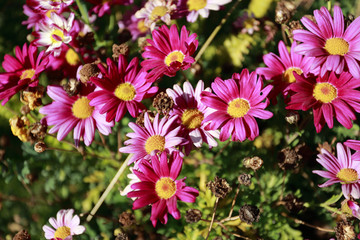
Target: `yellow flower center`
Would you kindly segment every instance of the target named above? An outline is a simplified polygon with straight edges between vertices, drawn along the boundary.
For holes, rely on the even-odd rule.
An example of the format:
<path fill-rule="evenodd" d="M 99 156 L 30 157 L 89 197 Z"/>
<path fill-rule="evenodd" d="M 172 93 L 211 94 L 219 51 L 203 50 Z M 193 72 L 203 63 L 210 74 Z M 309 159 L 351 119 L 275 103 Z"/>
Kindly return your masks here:
<path fill-rule="evenodd" d="M 181 118 L 182 124 L 188 128 L 189 129 L 194 129 L 200 127 L 203 119 L 204 119 L 204 117 L 203 113 L 196 109 L 188 109 L 184 111 Z"/>
<path fill-rule="evenodd" d="M 143 33 L 147 32 L 149 28 L 145 25 L 145 21 L 144 20 L 140 20 L 137 24 L 137 27 L 140 32 Z"/>
<path fill-rule="evenodd" d="M 352 183 L 358 180 L 358 174 L 356 170 L 351 168 L 343 168 L 337 173 L 336 177 L 342 181 L 343 181 L 343 184 L 347 184 Z"/>
<path fill-rule="evenodd" d="M 69 236 L 71 235 L 71 233 L 70 228 L 66 226 L 62 226 L 62 227 L 57 228 L 55 232 L 54 237 L 55 239 L 58 238 L 64 239 Z"/>
<path fill-rule="evenodd" d="M 33 77 L 35 74 L 35 70 L 33 69 L 26 69 L 28 70 L 24 70 L 21 75 L 20 78 L 20 80 L 29 79 L 33 78 Z"/>
<path fill-rule="evenodd" d="M 114 93 L 115 95 L 115 96 L 124 101 L 129 101 L 133 100 L 136 94 L 136 92 L 135 88 L 132 84 L 125 82 L 127 83 L 122 83 L 117 86 Z"/>
<path fill-rule="evenodd" d="M 168 177 L 164 177 L 162 178 L 161 178 L 157 181 L 155 186 L 155 190 L 159 198 L 164 199 L 168 199 L 172 197 L 176 192 L 176 186 L 175 181 Z"/>
<path fill-rule="evenodd" d="M 185 55 L 180 51 L 176 50 L 172 52 L 167 55 L 165 59 L 165 64 L 168 66 L 172 65 L 170 64 L 177 61 L 178 62 L 182 63 L 185 57 Z"/>
<path fill-rule="evenodd" d="M 328 103 L 332 101 L 336 98 L 337 98 L 337 90 L 332 84 L 328 83 L 317 83 L 314 88 L 313 93 L 313 95 L 315 99 L 322 102 L 323 103 Z"/>
<path fill-rule="evenodd" d="M 80 119 L 85 119 L 91 116 L 94 110 L 94 107 L 89 105 L 90 100 L 86 97 L 82 97 L 75 101 L 75 102 L 72 107 L 72 111 L 74 116 Z"/>
<path fill-rule="evenodd" d="M 191 11 L 197 11 L 206 7 L 207 3 L 207 0 L 188 0 L 187 2 L 188 10 Z"/>
<path fill-rule="evenodd" d="M 282 80 L 287 83 L 291 83 L 296 82 L 296 79 L 293 73 L 294 72 L 295 72 L 300 75 L 304 72 L 299 68 L 297 67 L 291 67 L 289 68 L 285 70 L 287 71 L 283 72 Z"/>
<path fill-rule="evenodd" d="M 149 18 L 153 21 L 164 16 L 167 12 L 168 9 L 164 6 L 158 6 L 154 8 L 151 13 Z"/>
<path fill-rule="evenodd" d="M 325 44 L 324 49 L 331 55 L 340 55 L 342 56 L 349 52 L 349 43 L 345 40 L 342 38 L 329 38 L 331 39 L 327 39 Z"/>
<path fill-rule="evenodd" d="M 54 10 L 48 10 L 45 14 L 49 19 L 51 16 L 52 11 L 53 12 L 57 12 Z"/>
<path fill-rule="evenodd" d="M 147 139 L 147 140 L 145 144 L 145 149 L 147 153 L 147 154 L 151 154 L 152 151 L 157 150 L 161 151 L 161 152 L 165 150 L 165 137 L 158 135 L 154 135 Z"/>
<path fill-rule="evenodd" d="M 228 105 L 227 112 L 231 117 L 238 118 L 245 116 L 250 109 L 250 105 L 248 101 L 245 99 L 241 98 L 237 98 L 237 99 L 231 101 Z"/>
<path fill-rule="evenodd" d="M 61 41 L 64 37 L 64 35 L 63 31 L 59 30 L 60 29 L 56 29 L 52 31 L 51 36 L 51 40 L 53 44 L 59 42 L 58 40 L 53 37 L 55 35 L 61 38 Z"/>
<path fill-rule="evenodd" d="M 80 63 L 80 59 L 77 54 L 73 49 L 69 48 L 66 53 L 65 57 L 67 61 L 71 66 L 75 66 L 79 64 Z"/>

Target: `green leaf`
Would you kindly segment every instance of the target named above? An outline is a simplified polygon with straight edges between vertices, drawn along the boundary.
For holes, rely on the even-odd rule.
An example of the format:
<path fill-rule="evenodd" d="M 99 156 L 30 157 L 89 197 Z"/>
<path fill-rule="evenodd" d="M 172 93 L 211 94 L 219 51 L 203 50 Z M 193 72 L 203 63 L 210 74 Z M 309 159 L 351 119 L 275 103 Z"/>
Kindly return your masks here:
<path fill-rule="evenodd" d="M 341 193 L 337 195 L 334 195 L 329 199 L 325 202 L 322 204 L 327 205 L 331 205 L 337 202 L 342 196 L 343 195 L 341 191 Z"/>
<path fill-rule="evenodd" d="M 86 24 L 89 24 L 88 11 L 86 5 L 82 3 L 78 0 L 76 0 L 76 3 L 78 7 L 81 14 L 82 19 L 84 20 Z"/>

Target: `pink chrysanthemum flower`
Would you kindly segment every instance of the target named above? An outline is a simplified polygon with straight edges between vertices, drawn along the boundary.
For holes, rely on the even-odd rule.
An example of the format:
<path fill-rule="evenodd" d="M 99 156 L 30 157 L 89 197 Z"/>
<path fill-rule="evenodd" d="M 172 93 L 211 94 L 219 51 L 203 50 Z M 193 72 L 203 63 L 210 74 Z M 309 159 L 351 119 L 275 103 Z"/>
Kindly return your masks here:
<path fill-rule="evenodd" d="M 38 38 L 33 41 L 37 46 L 42 46 L 47 47 L 46 52 L 50 52 L 54 54 L 54 56 L 58 56 L 61 52 L 61 48 L 62 44 L 67 44 L 71 42 L 72 38 L 70 32 L 73 26 L 74 18 L 74 13 L 71 13 L 67 20 L 61 16 L 54 12 L 51 12 L 50 18 L 44 23 L 39 23 L 39 31 L 34 32 L 33 35 Z"/>
<path fill-rule="evenodd" d="M 53 239 L 72 240 L 72 236 L 77 235 L 79 235 L 85 232 L 85 227 L 81 225 L 80 224 L 80 218 L 76 215 L 73 216 L 75 210 L 71 209 L 66 209 L 68 210 L 62 210 L 58 211 L 56 218 L 50 218 L 49 221 L 52 227 L 50 227 L 46 225 L 43 226 L 43 230 L 45 233 L 45 238 L 48 239 Z"/>
<path fill-rule="evenodd" d="M 75 0 L 26 0 L 26 4 L 32 8 L 34 9 L 45 10 L 60 10 L 71 5 L 74 1 Z"/>
<path fill-rule="evenodd" d="M 171 2 L 173 1 L 159 0 L 151 0 L 147 1 L 144 7 L 139 10 L 135 13 L 135 17 L 139 19 L 144 19 L 144 25 L 149 28 L 154 31 L 157 21 L 161 20 L 168 25 L 172 24 L 171 23 L 171 13 L 176 10 L 176 5 Z"/>
<path fill-rule="evenodd" d="M 221 8 L 220 7 L 231 2 L 231 0 L 183 0 L 184 4 L 186 4 L 187 11 L 189 12 L 187 16 L 187 21 L 190 22 L 195 22 L 197 19 L 200 14 L 203 18 L 208 18 L 210 10 L 217 11 Z"/>
<path fill-rule="evenodd" d="M 360 161 L 356 161 L 352 158 L 350 150 L 348 147 L 344 147 L 341 143 L 337 143 L 337 158 L 325 149 L 321 149 L 321 153 L 317 155 L 317 161 L 328 171 L 318 170 L 312 171 L 322 177 L 330 179 L 318 187 L 327 187 L 335 183 L 341 183 L 342 191 L 345 198 L 349 199 L 351 196 L 356 199 L 360 198 L 360 186 L 359 182 L 360 166 Z"/>
<path fill-rule="evenodd" d="M 39 74 L 45 70 L 49 61 L 48 56 L 44 56 L 44 51 L 41 51 L 38 55 L 37 48 L 31 43 L 28 47 L 26 43 L 22 46 L 22 51 L 18 45 L 15 49 L 16 57 L 6 54 L 2 66 L 6 72 L 4 73 L 0 73 L 0 102 L 2 99 L 2 106 L 14 95 L 21 90 L 27 87 L 33 87 L 37 86 L 39 81 L 38 78 Z"/>
<path fill-rule="evenodd" d="M 189 140 L 189 143 L 185 146 L 186 154 L 189 154 L 192 148 L 192 144 L 199 148 L 202 144 L 204 142 L 208 144 L 210 148 L 217 146 L 217 141 L 213 138 L 219 138 L 219 130 L 207 130 L 205 127 L 209 124 L 203 120 L 205 115 L 208 115 L 214 111 L 213 109 L 209 108 L 201 102 L 200 98 L 200 94 L 204 91 L 211 92 L 211 89 L 209 88 L 204 89 L 204 84 L 202 80 L 200 80 L 197 85 L 195 91 L 192 86 L 189 82 L 185 82 L 183 86 L 184 91 L 178 85 L 174 85 L 173 89 L 167 89 L 167 93 L 174 101 L 174 106 L 171 112 L 170 111 L 170 116 L 178 116 L 178 123 L 183 126 L 183 136 Z"/>
<path fill-rule="evenodd" d="M 145 25 L 145 19 L 141 19 L 137 18 L 136 17 L 133 13 L 129 12 L 128 14 L 125 14 L 123 20 L 118 22 L 119 29 L 121 30 L 125 29 L 129 30 L 132 36 L 132 40 L 134 41 L 138 39 L 140 37 L 142 37 L 149 33 L 150 33 L 150 28 Z M 136 8 L 135 8 L 136 10 L 138 9 Z"/>
<path fill-rule="evenodd" d="M 313 69 L 313 58 L 308 57 L 300 55 L 294 52 L 296 45 L 297 47 L 296 41 L 294 41 L 291 47 L 290 55 L 283 41 L 280 41 L 278 47 L 280 56 L 278 56 L 273 53 L 271 53 L 264 55 L 263 60 L 267 67 L 260 67 L 256 69 L 257 73 L 264 76 L 268 80 L 273 80 L 272 85 L 274 86 L 273 90 L 269 93 L 269 99 L 276 100 L 276 96 L 281 92 L 285 98 L 288 94 L 289 89 L 288 86 L 295 82 L 296 80 L 293 72 L 307 76 L 308 73 L 313 73 L 316 75 L 319 73 Z"/>
<path fill-rule="evenodd" d="M 356 160 L 360 160 L 360 140 L 356 140 L 350 139 L 345 142 L 344 141 L 344 145 L 345 145 L 351 149 L 355 150 L 356 151 L 352 156 L 352 158 Z"/>
<path fill-rule="evenodd" d="M 270 119 L 273 115 L 271 112 L 264 110 L 269 104 L 267 97 L 272 87 L 271 84 L 263 88 L 262 78 L 258 79 L 257 73 L 253 72 L 249 75 L 248 69 L 244 69 L 241 73 L 242 74 L 234 73 L 231 79 L 223 80 L 217 77 L 211 86 L 215 94 L 204 91 L 201 95 L 201 101 L 207 106 L 216 110 L 216 111 L 206 116 L 205 117 L 204 121 L 212 121 L 209 125 L 209 129 L 220 129 L 220 141 L 224 141 L 232 135 L 232 141 L 243 141 L 247 138 L 253 141 L 255 137 L 259 135 L 259 129 L 255 117 L 262 119 Z"/>
<path fill-rule="evenodd" d="M 105 14 L 110 14 L 111 12 L 111 7 L 115 5 L 128 5 L 133 3 L 133 0 L 92 0 L 86 0 L 89 2 L 95 5 L 90 11 L 95 13 L 100 17 L 101 17 Z"/>
<path fill-rule="evenodd" d="M 189 202 L 191 203 L 195 202 L 196 198 L 200 193 L 194 188 L 186 186 L 185 181 L 184 183 L 185 178 L 176 181 L 181 171 L 183 160 L 179 153 L 175 152 L 168 158 L 167 153 L 165 151 L 160 155 L 155 155 L 151 157 L 151 162 L 142 160 L 139 166 L 139 170 L 134 170 L 134 172 L 142 182 L 135 183 L 131 186 L 135 191 L 128 193 L 126 197 L 137 197 L 133 204 L 133 209 L 138 209 L 151 204 L 152 207 L 150 220 L 155 228 L 158 219 L 162 224 L 166 224 L 168 219 L 167 213 L 169 213 L 176 219 L 180 219 L 181 215 L 177 207 L 177 201 Z"/>
<path fill-rule="evenodd" d="M 98 88 L 88 96 L 91 101 L 90 104 L 93 106 L 102 105 L 100 112 L 102 114 L 106 113 L 106 120 L 111 121 L 115 119 L 116 122 L 120 121 L 128 109 L 128 111 L 132 117 L 137 117 L 138 113 L 146 107 L 140 102 L 144 99 L 153 96 L 158 91 L 158 87 L 151 87 L 151 83 L 145 81 L 147 73 L 143 69 L 139 69 L 138 59 L 134 57 L 128 65 L 124 56 L 120 54 L 117 67 L 109 57 L 107 60 L 108 70 L 101 64 L 97 64 L 102 74 L 102 78 L 92 77 L 91 80 Z"/>
<path fill-rule="evenodd" d="M 141 64 L 145 69 L 146 71 L 151 70 L 147 77 L 149 82 L 153 82 L 164 75 L 164 74 L 171 77 L 175 76 L 176 72 L 181 69 L 184 70 L 188 69 L 195 60 L 191 55 L 195 52 L 198 46 L 198 40 L 196 40 L 197 35 L 194 33 L 189 36 L 189 32 L 184 25 L 181 30 L 180 39 L 176 25 L 172 25 L 170 29 L 164 25 L 158 28 L 160 29 L 152 31 L 153 39 L 146 39 L 151 46 L 145 46 L 145 51 L 142 55 L 145 60 Z"/>
<path fill-rule="evenodd" d="M 360 208 L 358 204 L 357 203 L 350 200 L 347 201 L 348 206 L 351 210 L 352 211 L 352 215 L 360 220 Z"/>
<path fill-rule="evenodd" d="M 360 46 L 358 43 L 360 40 L 360 35 L 358 30 L 360 25 L 360 18 L 358 18 L 346 28 L 344 22 L 344 17 L 340 7 L 334 5 L 334 20 L 331 16 L 328 10 L 324 7 L 319 10 L 314 10 L 315 23 L 306 17 L 302 17 L 301 21 L 308 30 L 293 30 L 294 40 L 304 42 L 295 48 L 295 51 L 300 54 L 311 57 L 315 57 L 314 65 L 321 67 L 320 73 L 323 77 L 327 71 L 333 71 L 340 75 L 344 70 L 350 72 L 354 78 L 360 78 L 360 68 L 359 63 L 360 57 L 358 53 L 360 50 Z"/>
<path fill-rule="evenodd" d="M 352 127 L 352 120 L 357 119 L 353 111 L 360 112 L 360 91 L 354 90 L 360 86 L 360 79 L 353 78 L 352 75 L 346 72 L 340 74 L 339 79 L 333 71 L 323 77 L 317 76 L 319 77 L 309 76 L 308 78 L 295 74 L 296 82 L 292 84 L 290 88 L 295 94 L 291 96 L 291 98 L 286 109 L 299 110 L 305 111 L 311 108 L 313 109 L 314 120 L 314 124 L 317 132 L 320 132 L 325 123 L 331 128 L 333 127 L 333 119 L 334 117 L 344 126 L 349 129 Z"/>
<path fill-rule="evenodd" d="M 53 133 L 58 132 L 57 137 L 59 141 L 63 140 L 71 130 L 75 130 L 73 135 L 76 146 L 79 146 L 80 140 L 84 140 L 85 145 L 89 146 L 93 141 L 96 128 L 101 134 L 107 135 L 111 133 L 111 128 L 115 124 L 112 122 L 107 122 L 104 115 L 100 114 L 99 107 L 94 107 L 89 104 L 90 101 L 87 96 L 68 96 L 66 92 L 59 86 L 47 86 L 47 95 L 54 100 L 52 103 L 41 108 L 39 112 L 45 115 L 46 122 L 49 126 L 54 125 L 49 131 L 49 133 Z"/>
<path fill-rule="evenodd" d="M 165 118 L 159 119 L 159 115 L 157 113 L 152 123 L 150 120 L 148 113 L 144 113 L 144 127 L 140 126 L 137 124 L 130 122 L 129 127 L 135 132 L 126 134 L 130 138 L 123 143 L 128 146 L 126 146 L 119 149 L 120 152 L 125 153 L 131 153 L 134 155 L 129 159 L 129 164 L 136 161 L 140 159 L 145 159 L 149 160 L 151 156 L 155 154 L 156 151 L 164 152 L 165 150 L 171 153 L 174 151 L 178 151 L 177 147 L 186 144 L 187 140 L 181 136 L 180 129 L 181 131 L 181 126 L 174 128 L 175 123 L 177 117 L 175 116 L 169 118 Z"/>

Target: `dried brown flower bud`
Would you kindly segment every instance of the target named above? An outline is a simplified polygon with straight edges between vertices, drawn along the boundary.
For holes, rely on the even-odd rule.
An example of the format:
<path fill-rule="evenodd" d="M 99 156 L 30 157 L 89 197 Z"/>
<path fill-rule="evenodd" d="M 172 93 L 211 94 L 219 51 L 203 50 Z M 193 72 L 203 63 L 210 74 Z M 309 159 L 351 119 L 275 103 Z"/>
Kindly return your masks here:
<path fill-rule="evenodd" d="M 347 28 L 355 19 L 355 16 L 351 14 L 348 14 L 346 18 L 345 19 L 345 24 Z"/>
<path fill-rule="evenodd" d="M 114 60 L 114 61 L 118 61 L 120 55 L 124 55 L 126 58 L 129 54 L 129 48 L 127 44 L 125 43 L 119 45 L 113 44 L 112 46 L 112 50 L 113 54 L 112 56 Z"/>
<path fill-rule="evenodd" d="M 289 22 L 289 38 L 293 38 L 293 31 L 299 29 L 303 29 L 302 25 L 301 25 L 300 21 L 296 20 L 297 21 L 293 21 Z"/>
<path fill-rule="evenodd" d="M 249 174 L 243 173 L 245 174 L 241 174 L 238 178 L 238 180 L 241 185 L 250 186 L 251 184 L 251 180 L 252 176 Z"/>
<path fill-rule="evenodd" d="M 34 144 L 34 150 L 39 153 L 41 153 L 45 151 L 46 149 L 46 144 L 42 141 L 40 141 Z"/>
<path fill-rule="evenodd" d="M 296 197 L 292 194 L 288 194 L 288 195 L 284 197 L 283 201 L 285 202 L 285 206 L 288 211 L 294 214 L 296 214 L 298 213 L 305 208 L 304 206 L 304 202 L 302 202 Z"/>
<path fill-rule="evenodd" d="M 128 227 L 134 224 L 135 224 L 135 218 L 134 214 L 128 212 L 124 212 L 122 213 L 121 213 L 119 217 L 119 221 L 124 227 Z"/>
<path fill-rule="evenodd" d="M 27 105 L 22 105 L 21 110 L 20 108 L 20 112 L 22 115 L 26 115 L 29 114 L 31 110 L 29 106 Z"/>
<path fill-rule="evenodd" d="M 140 126 L 144 127 L 144 117 L 145 113 L 148 113 L 149 118 L 152 123 L 155 117 L 156 113 L 153 112 L 149 110 L 145 110 L 147 111 L 142 111 L 138 116 L 135 123 L 139 125 Z"/>
<path fill-rule="evenodd" d="M 232 189 L 226 180 L 217 176 L 216 176 L 214 180 L 207 183 L 207 187 L 211 190 L 216 197 L 221 198 L 225 198 L 226 196 Z"/>
<path fill-rule="evenodd" d="M 47 126 L 46 125 L 42 125 L 40 122 L 36 122 L 30 126 L 28 130 L 28 134 L 30 138 L 30 140 L 35 141 L 41 140 L 45 138 L 47 130 Z"/>
<path fill-rule="evenodd" d="M 116 236 L 115 240 L 129 240 L 128 236 L 126 236 L 128 235 L 124 233 L 120 233 Z"/>
<path fill-rule="evenodd" d="M 79 72 L 80 77 L 80 81 L 85 84 L 89 81 L 91 77 L 93 77 L 97 76 L 100 72 L 100 70 L 97 65 L 99 63 L 97 62 L 93 62 L 95 63 L 90 63 L 83 65 L 83 66 Z"/>
<path fill-rule="evenodd" d="M 298 112 L 296 111 L 289 111 L 286 113 L 285 120 L 290 124 L 294 124 L 298 122 L 300 118 L 300 116 Z"/>
<path fill-rule="evenodd" d="M 173 107 L 174 103 L 173 99 L 166 93 L 165 92 L 161 92 L 157 94 L 153 101 L 153 106 L 160 114 L 167 115 Z"/>
<path fill-rule="evenodd" d="M 245 204 L 245 205 L 240 208 L 239 212 L 239 216 L 240 220 L 249 224 L 251 224 L 254 222 L 258 222 L 260 217 L 260 211 L 256 206 L 250 205 Z"/>
<path fill-rule="evenodd" d="M 275 22 L 279 24 L 283 24 L 289 21 L 289 20 L 292 16 L 296 8 L 295 4 L 289 1 L 279 1 L 277 4 L 275 11 Z"/>
<path fill-rule="evenodd" d="M 63 87 L 63 88 L 69 96 L 73 96 L 78 94 L 80 90 L 81 86 L 80 81 L 78 81 L 75 79 L 69 79 L 69 80 Z"/>
<path fill-rule="evenodd" d="M 80 33 L 78 37 L 79 48 L 80 47 L 82 47 L 86 45 L 91 45 L 94 41 L 94 34 L 93 32 L 89 32 L 85 34 L 86 35 Z"/>
<path fill-rule="evenodd" d="M 295 150 L 288 147 L 281 150 L 278 155 L 279 163 L 278 162 L 279 167 L 283 170 L 294 169 L 298 167 L 299 163 L 302 158 L 302 156 L 298 154 Z"/>
<path fill-rule="evenodd" d="M 38 87 L 29 87 L 25 90 L 22 93 L 20 97 L 21 102 L 29 106 L 30 110 L 34 110 L 37 107 L 42 105 L 41 97 L 42 99 L 44 92 L 45 87 L 41 86 L 36 86 Z"/>
<path fill-rule="evenodd" d="M 356 234 L 354 230 L 354 226 L 350 223 L 345 220 L 337 223 L 337 226 L 335 227 L 336 239 L 339 240 L 353 240 L 356 238 Z"/>
<path fill-rule="evenodd" d="M 202 212 L 200 210 L 196 209 L 191 209 L 187 210 L 185 217 L 186 221 L 186 222 L 190 223 L 194 223 L 200 221 L 200 220 L 202 216 Z"/>
<path fill-rule="evenodd" d="M 263 165 L 263 161 L 260 157 L 256 156 L 254 157 L 247 157 L 243 159 L 243 163 L 246 168 L 250 168 L 254 170 L 255 171 L 256 171 Z"/>
<path fill-rule="evenodd" d="M 22 230 L 18 232 L 13 238 L 13 240 L 31 240 L 31 237 L 29 233 L 25 230 Z"/>

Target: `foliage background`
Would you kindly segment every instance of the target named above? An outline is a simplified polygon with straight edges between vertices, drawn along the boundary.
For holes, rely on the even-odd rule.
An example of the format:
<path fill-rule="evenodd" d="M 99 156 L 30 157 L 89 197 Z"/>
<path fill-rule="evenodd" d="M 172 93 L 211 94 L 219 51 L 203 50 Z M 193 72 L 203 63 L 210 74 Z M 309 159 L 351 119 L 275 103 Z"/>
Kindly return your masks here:
<path fill-rule="evenodd" d="M 316 186 L 325 181 L 311 172 L 322 167 L 315 161 L 318 145 L 334 140 L 339 141 L 358 138 L 359 128 L 357 121 L 350 131 L 338 124 L 332 129 L 324 128 L 320 134 L 316 134 L 312 121 L 311 112 L 301 112 L 301 119 L 298 126 L 288 124 L 285 120 L 284 104 L 280 101 L 278 105 L 268 108 L 274 113 L 274 117 L 266 121 L 258 121 L 261 135 L 254 141 L 219 143 L 219 146 L 210 150 L 206 146 L 193 152 L 185 160 L 181 177 L 187 176 L 187 184 L 200 189 L 200 195 L 195 204 L 178 203 L 183 217 L 178 221 L 170 217 L 167 225 L 159 224 L 157 228 L 152 227 L 149 219 L 150 208 L 133 211 L 131 200 L 118 194 L 129 182 L 124 173 L 94 218 L 90 223 L 85 223 L 85 218 L 126 157 L 116 153 L 129 130 L 127 123 L 134 120 L 128 115 L 114 127 L 113 133 L 106 137 L 108 148 L 104 146 L 98 134 L 91 147 L 82 146 L 84 155 L 71 146 L 72 139 L 69 135 L 64 142 L 59 143 L 54 137 L 48 136 L 45 141 L 49 147 L 63 150 L 48 150 L 41 154 L 36 153 L 30 143 L 23 143 L 11 134 L 8 119 L 19 112 L 21 106 L 16 96 L 5 106 L 0 106 L 0 148 L 4 154 L 0 159 L 0 239 L 11 239 L 14 234 L 23 228 L 27 229 L 34 239 L 43 239 L 42 227 L 59 209 L 74 208 L 77 214 L 82 213 L 82 222 L 87 228 L 86 234 L 75 239 L 115 239 L 114 235 L 122 231 L 130 233 L 130 239 L 204 239 L 209 223 L 203 221 L 193 224 L 186 223 L 184 216 L 187 209 L 196 207 L 202 211 L 204 219 L 210 220 L 215 198 L 204 185 L 216 176 L 224 177 L 234 189 L 228 197 L 220 201 L 216 218 L 221 219 L 227 217 L 238 182 L 237 177 L 242 173 L 255 174 L 243 166 L 242 159 L 251 156 L 260 156 L 264 161 L 264 166 L 256 173 L 260 181 L 254 180 L 249 188 L 241 187 L 234 210 L 234 216 L 243 204 L 252 204 L 261 208 L 261 217 L 259 222 L 248 225 L 237 220 L 228 222 L 224 225 L 229 229 L 228 235 L 232 239 L 236 238 L 229 233 L 238 233 L 253 239 L 255 235 L 268 239 L 328 239 L 335 236 L 296 223 L 281 213 L 291 215 L 284 207 L 276 204 L 283 190 L 283 195 L 292 193 L 305 202 L 306 209 L 293 216 L 311 224 L 332 229 L 336 224 L 336 216 L 320 205 L 341 191 L 339 185 L 321 189 Z M 274 21 L 276 1 L 251 0 L 243 1 L 206 51 L 201 60 L 202 71 L 195 75 L 189 71 L 185 72 L 186 76 L 194 86 L 199 79 L 203 79 L 208 87 L 216 76 L 227 79 L 235 72 L 241 72 L 242 68 L 247 68 L 251 71 L 263 65 L 261 56 L 269 52 L 277 53 L 277 44 L 281 37 L 279 29 L 273 41 L 265 44 L 263 32 L 258 32 L 251 36 L 235 34 L 230 24 L 248 8 L 256 9 L 259 18 Z M 3 60 L 5 54 L 13 54 L 15 45 L 23 45 L 31 31 L 20 23 L 27 18 L 22 12 L 23 0 L 14 1 L 2 0 L 0 4 L 0 59 Z M 288 146 L 293 148 L 300 143 L 306 143 L 306 153 L 301 164 L 297 169 L 284 173 L 278 166 L 278 152 Z M 215 26 L 209 23 L 218 23 L 234 3 L 230 3 L 222 12 L 211 12 L 209 19 L 203 19 L 193 24 L 178 19 L 178 26 L 184 24 L 199 35 L 200 48 Z M 110 57 L 111 45 L 123 41 L 124 35 L 118 34 L 116 25 L 111 29 L 107 28 L 110 17 L 106 16 L 98 22 L 99 30 L 106 42 L 107 50 Z M 125 229 L 118 221 L 118 216 L 125 211 L 135 213 L 137 224 Z M 345 0 L 340 2 L 344 14 L 360 15 L 357 1 Z M 326 5 L 325 1 L 315 1 L 307 8 L 299 8 L 293 19 L 298 20 L 305 14 L 311 14 L 312 10 Z M 177 82 L 183 81 L 183 76 L 179 74 L 174 78 L 165 78 L 158 86 L 164 90 Z M 210 239 L 216 236 L 225 236 L 221 227 L 215 223 Z M 135 43 L 130 56 L 140 56 Z M 113 10 L 113 14 L 129 9 L 120 7 Z M 51 83 L 51 79 L 43 78 L 42 84 Z M 337 202 L 333 207 L 339 208 L 341 203 Z M 36 114 L 32 120 L 41 117 Z M 47 97 L 43 103 L 50 102 Z M 288 141 L 295 134 L 293 141 Z"/>

